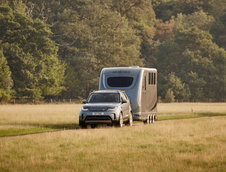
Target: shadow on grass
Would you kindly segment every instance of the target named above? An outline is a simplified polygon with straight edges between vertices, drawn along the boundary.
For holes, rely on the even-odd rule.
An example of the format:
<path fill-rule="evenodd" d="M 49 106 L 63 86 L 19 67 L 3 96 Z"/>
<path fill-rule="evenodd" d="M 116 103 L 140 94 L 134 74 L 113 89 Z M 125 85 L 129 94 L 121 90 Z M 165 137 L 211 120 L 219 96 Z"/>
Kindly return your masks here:
<path fill-rule="evenodd" d="M 57 130 L 66 130 L 75 129 L 79 129 L 79 125 L 76 123 L 67 123 L 53 124 L 49 123 L 45 124 L 37 123 L 28 123 L 22 124 L 24 123 L 19 123 L 16 125 L 25 126 L 38 127 L 43 128 L 47 128 Z M 14 123 L 13 125 L 15 125 Z"/>
<path fill-rule="evenodd" d="M 78 129 L 80 128 L 78 123 L 62 123 L 58 124 L 46 123 L 9 123 L 3 124 L 5 123 L 0 123 L 0 125 L 8 125 L 15 126 L 17 129 L 17 125 L 18 126 L 22 127 L 23 126 L 27 128 L 31 127 L 38 128 L 47 128 L 55 130 L 65 130 Z"/>
<path fill-rule="evenodd" d="M 40 127 L 49 128 L 59 130 L 66 130 L 75 129 L 79 129 L 79 125 L 77 124 L 72 123 L 69 123 L 65 124 L 40 124 L 42 125 L 38 124 L 36 124 L 32 126 Z"/>
<path fill-rule="evenodd" d="M 16 126 L 8 129 L 4 129 L 0 130 L 0 137 L 16 136 L 25 135 L 41 133 L 49 132 L 53 132 L 65 130 L 79 129 L 79 125 L 77 124 L 72 123 L 62 124 L 46 124 L 28 123 L 12 123 L 6 125 L 11 125 Z M 18 127 L 19 125 L 19 129 Z M 22 129 L 21 127 L 22 125 Z M 24 129 L 23 127 L 24 125 Z"/>

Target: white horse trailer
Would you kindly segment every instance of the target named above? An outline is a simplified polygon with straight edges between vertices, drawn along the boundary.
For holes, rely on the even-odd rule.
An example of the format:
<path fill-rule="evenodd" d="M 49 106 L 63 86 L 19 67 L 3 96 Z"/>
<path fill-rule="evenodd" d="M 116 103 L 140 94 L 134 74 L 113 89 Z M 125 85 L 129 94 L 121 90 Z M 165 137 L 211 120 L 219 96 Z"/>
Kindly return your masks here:
<path fill-rule="evenodd" d="M 119 90 L 124 90 L 128 96 L 130 100 L 132 109 L 133 119 L 136 120 L 140 120 L 146 123 L 154 122 L 157 117 L 157 70 L 154 68 L 143 68 L 136 66 L 131 67 L 121 67 L 103 68 L 100 75 L 99 88 L 101 90 L 110 90 L 114 89 Z"/>

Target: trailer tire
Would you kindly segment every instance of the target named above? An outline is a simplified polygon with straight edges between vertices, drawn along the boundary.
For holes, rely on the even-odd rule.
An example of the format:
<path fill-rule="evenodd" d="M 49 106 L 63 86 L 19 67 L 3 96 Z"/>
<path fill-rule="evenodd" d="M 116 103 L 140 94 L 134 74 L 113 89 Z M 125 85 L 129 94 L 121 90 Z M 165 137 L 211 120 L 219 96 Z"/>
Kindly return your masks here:
<path fill-rule="evenodd" d="M 155 115 L 151 115 L 151 123 L 154 123 L 155 121 Z"/>
<path fill-rule="evenodd" d="M 151 122 L 151 117 L 152 116 L 148 115 L 147 124 L 150 124 Z"/>
<path fill-rule="evenodd" d="M 147 119 L 146 119 L 142 122 L 145 124 L 150 124 L 150 116 L 148 115 Z"/>

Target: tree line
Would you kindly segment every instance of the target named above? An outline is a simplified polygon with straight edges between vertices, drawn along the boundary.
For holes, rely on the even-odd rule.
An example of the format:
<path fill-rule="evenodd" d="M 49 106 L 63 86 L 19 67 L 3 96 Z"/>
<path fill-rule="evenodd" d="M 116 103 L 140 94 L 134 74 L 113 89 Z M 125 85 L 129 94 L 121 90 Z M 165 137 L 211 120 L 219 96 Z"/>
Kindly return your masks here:
<path fill-rule="evenodd" d="M 0 0 L 0 102 L 6 102 L 13 98 L 25 99 L 76 98 L 84 98 L 93 90 L 98 89 L 99 74 L 103 67 L 136 66 L 153 67 L 158 69 L 158 97 L 170 102 L 175 100 L 186 101 L 226 101 L 226 4 L 225 0 L 96 0 L 11 0 Z"/>

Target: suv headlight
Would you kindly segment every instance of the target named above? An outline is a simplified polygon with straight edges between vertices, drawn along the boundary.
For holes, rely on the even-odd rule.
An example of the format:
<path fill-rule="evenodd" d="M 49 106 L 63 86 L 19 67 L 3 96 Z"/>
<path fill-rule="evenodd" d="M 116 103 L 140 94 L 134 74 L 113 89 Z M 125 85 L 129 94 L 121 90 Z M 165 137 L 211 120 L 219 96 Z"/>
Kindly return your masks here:
<path fill-rule="evenodd" d="M 108 107 L 108 110 L 112 110 L 116 108 L 117 107 L 112 106 L 114 107 Z"/>
<path fill-rule="evenodd" d="M 88 107 L 82 107 L 82 111 L 88 111 Z"/>

